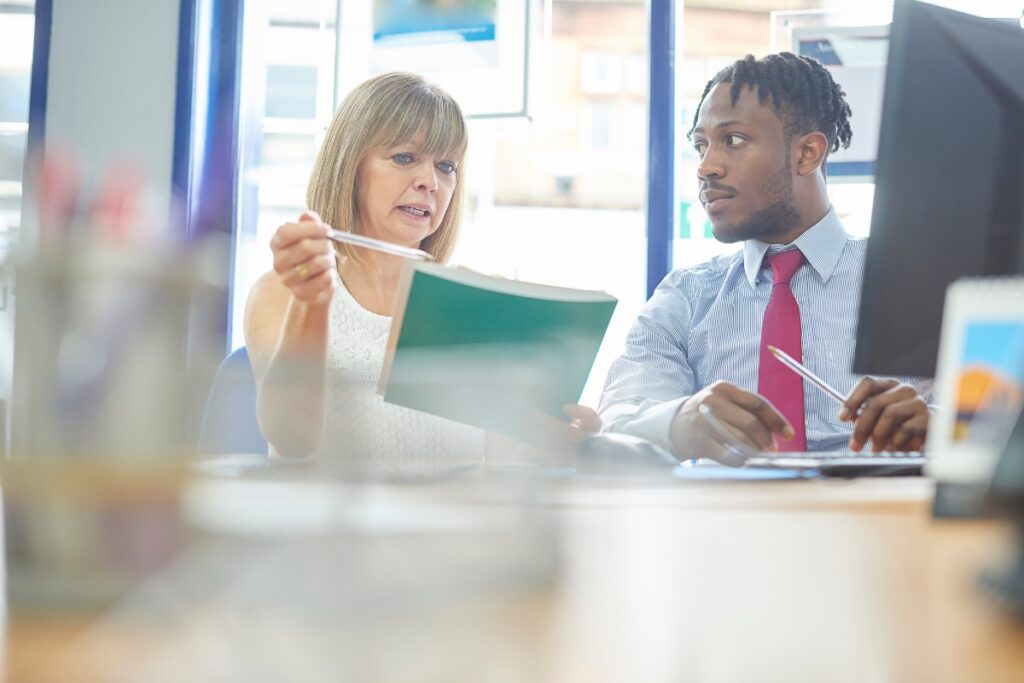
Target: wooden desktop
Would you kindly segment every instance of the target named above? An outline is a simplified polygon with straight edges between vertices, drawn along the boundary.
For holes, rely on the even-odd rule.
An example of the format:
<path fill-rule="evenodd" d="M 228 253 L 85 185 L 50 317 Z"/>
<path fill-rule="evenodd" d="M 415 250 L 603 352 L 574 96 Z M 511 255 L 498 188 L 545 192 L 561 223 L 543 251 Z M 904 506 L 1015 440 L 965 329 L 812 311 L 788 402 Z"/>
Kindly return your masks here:
<path fill-rule="evenodd" d="M 316 532 L 306 547 L 288 538 L 250 539 L 232 551 L 233 567 L 210 560 L 235 541 L 230 534 L 197 540 L 171 565 L 126 595 L 116 607 L 96 615 L 12 615 L 8 625 L 6 659 L 7 681 L 221 681 L 225 680 L 580 681 L 851 681 L 1008 682 L 1024 680 L 1024 630 L 976 587 L 980 570 L 998 564 L 1013 548 L 1007 528 L 997 521 L 935 521 L 930 514 L 933 483 L 923 478 L 710 483 L 634 478 L 564 478 L 529 487 L 529 508 L 556 524 L 551 567 L 524 562 L 525 581 L 501 576 L 488 564 L 487 580 L 429 584 L 430 599 L 403 598 L 416 571 L 403 571 L 389 603 L 387 583 L 359 564 L 367 558 L 432 567 L 413 546 L 414 532 L 390 548 L 351 540 L 351 532 Z M 348 500 L 458 500 L 483 515 L 506 504 L 474 492 L 493 485 L 472 476 L 448 482 L 346 485 L 337 489 Z M 235 482 L 215 495 L 228 508 L 265 479 Z M 273 596 L 275 584 L 299 596 L 325 596 L 322 607 Z M 475 540 L 478 553 L 502 552 L 500 536 L 489 547 L 486 535 Z M 295 485 L 319 496 L 329 484 L 310 478 Z M 335 561 L 317 555 L 336 540 L 342 550 Z M 353 576 L 371 577 L 364 588 Z"/>

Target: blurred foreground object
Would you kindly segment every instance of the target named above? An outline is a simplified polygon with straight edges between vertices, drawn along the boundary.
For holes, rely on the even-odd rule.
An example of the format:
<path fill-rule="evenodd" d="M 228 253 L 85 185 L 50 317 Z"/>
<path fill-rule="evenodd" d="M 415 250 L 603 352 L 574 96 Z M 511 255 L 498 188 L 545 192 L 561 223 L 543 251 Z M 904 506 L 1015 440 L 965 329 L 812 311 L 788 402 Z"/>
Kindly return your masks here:
<path fill-rule="evenodd" d="M 181 548 L 185 536 L 178 505 L 185 469 L 169 464 L 128 467 L 122 462 L 94 459 L 62 460 L 50 458 L 5 463 L 3 474 L 4 539 L 6 555 L 8 615 L 89 613 L 110 605 L 149 575 L 169 563 Z"/>
<path fill-rule="evenodd" d="M 74 166 L 65 158 L 47 159 L 41 165 L 38 194 L 39 232 L 35 249 L 22 249 L 15 262 L 18 303 L 16 313 L 10 449 L 13 458 L 79 455 L 128 458 L 178 456 L 194 451 L 192 417 L 205 397 L 205 383 L 200 381 L 207 367 L 215 367 L 224 350 L 211 330 L 224 298 L 227 276 L 202 266 L 217 245 L 183 245 L 150 229 L 139 208 L 141 182 L 125 167 L 113 167 L 87 215 L 79 211 Z"/>
<path fill-rule="evenodd" d="M 395 482 L 341 482 L 315 462 L 301 468 L 280 459 L 264 469 L 196 478 L 183 488 L 177 515 L 187 533 L 174 561 L 156 572 L 95 619 L 86 620 L 67 610 L 42 615 L 21 610 L 10 622 L 8 680 L 59 681 L 309 681 L 538 681 L 545 628 L 535 627 L 560 573 L 559 526 L 547 511 L 535 504 L 535 483 L 524 478 L 487 481 L 475 473 Z M 50 639 L 77 622 L 80 630 L 62 644 Z"/>
<path fill-rule="evenodd" d="M 130 163 L 113 165 L 86 210 L 82 210 L 74 157 L 49 153 L 39 166 L 37 189 L 38 230 L 34 240 L 23 240 L 13 260 L 18 299 L 15 313 L 14 358 L 9 451 L 3 466 L 4 527 L 10 613 L 92 609 L 108 604 L 175 555 L 181 544 L 180 491 L 188 455 L 195 453 L 194 435 L 206 392 L 206 378 L 223 352 L 223 342 L 213 331 L 225 299 L 226 275 L 204 265 L 217 262 L 214 243 L 185 245 L 165 220 L 146 217 L 143 181 Z"/>
<path fill-rule="evenodd" d="M 974 582 L 978 570 L 1008 539 L 996 521 L 944 522 L 929 518 L 932 484 L 923 478 L 861 479 L 851 481 L 661 482 L 593 475 L 539 480 L 537 470 L 399 485 L 337 486 L 311 470 L 255 470 L 238 481 L 201 481 L 181 499 L 190 537 L 186 552 L 71 639 L 60 621 L 13 619 L 9 624 L 8 681 L 121 683 L 297 681 L 532 683 L 651 681 L 766 681 L 852 683 L 891 681 L 1019 683 L 1024 669 L 1024 630 L 979 595 Z"/>
<path fill-rule="evenodd" d="M 1009 430 L 987 491 L 987 502 L 991 511 L 1010 520 L 1016 533 L 1016 545 L 1001 565 L 982 573 L 982 582 L 1007 610 L 1020 619 L 1024 619 L 1024 408 L 1018 412 Z"/>

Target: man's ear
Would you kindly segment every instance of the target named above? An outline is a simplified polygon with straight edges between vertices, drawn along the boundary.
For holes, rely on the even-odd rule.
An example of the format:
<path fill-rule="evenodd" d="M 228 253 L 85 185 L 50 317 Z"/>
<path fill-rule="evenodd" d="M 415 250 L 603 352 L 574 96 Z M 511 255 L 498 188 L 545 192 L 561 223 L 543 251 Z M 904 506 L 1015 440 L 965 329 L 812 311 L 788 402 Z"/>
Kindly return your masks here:
<path fill-rule="evenodd" d="M 828 149 L 828 139 L 823 133 L 816 131 L 799 137 L 794 140 L 796 165 L 796 171 L 799 176 L 809 176 L 823 165 Z"/>

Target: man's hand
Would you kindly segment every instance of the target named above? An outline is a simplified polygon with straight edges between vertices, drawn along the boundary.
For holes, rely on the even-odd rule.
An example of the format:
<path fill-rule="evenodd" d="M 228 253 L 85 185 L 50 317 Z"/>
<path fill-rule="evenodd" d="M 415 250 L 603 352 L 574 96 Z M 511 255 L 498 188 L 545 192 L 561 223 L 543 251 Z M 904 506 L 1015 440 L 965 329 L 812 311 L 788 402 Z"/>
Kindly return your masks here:
<path fill-rule="evenodd" d="M 759 451 L 777 451 L 773 435 L 777 434 L 786 439 L 792 438 L 794 434 L 792 427 L 780 413 L 763 397 L 744 390 L 728 382 L 719 381 L 688 398 L 683 404 L 673 420 L 670 430 L 670 437 L 674 451 L 682 457 L 687 457 L 698 440 L 715 433 L 708 430 L 705 420 L 699 411 L 699 406 L 703 404 L 708 406 L 715 418 L 733 434 L 736 439 Z"/>
<path fill-rule="evenodd" d="M 868 376 L 859 382 L 849 394 L 839 414 L 839 419 L 856 423 L 849 444 L 851 450 L 860 451 L 870 439 L 873 452 L 890 451 L 920 451 L 924 446 L 930 415 L 927 404 L 912 386 L 890 379 L 879 380 Z"/>

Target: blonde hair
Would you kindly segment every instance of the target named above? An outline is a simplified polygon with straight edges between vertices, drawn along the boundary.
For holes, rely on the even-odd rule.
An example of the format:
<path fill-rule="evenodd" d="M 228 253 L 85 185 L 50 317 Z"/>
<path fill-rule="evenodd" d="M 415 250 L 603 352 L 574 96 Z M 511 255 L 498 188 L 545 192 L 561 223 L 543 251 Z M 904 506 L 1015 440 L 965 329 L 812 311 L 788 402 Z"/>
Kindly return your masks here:
<path fill-rule="evenodd" d="M 389 73 L 371 79 L 356 87 L 345 99 L 333 118 L 314 165 L 307 191 L 307 206 L 319 214 L 326 223 L 339 230 L 354 231 L 358 225 L 357 188 L 358 169 L 368 150 L 375 147 L 389 147 L 409 141 L 421 133 L 423 140 L 418 152 L 430 156 L 444 156 L 457 164 L 458 175 L 448 208 L 437 230 L 421 242 L 420 248 L 430 253 L 437 262 L 445 263 L 453 251 L 461 223 L 463 198 L 462 165 L 468 140 L 466 121 L 458 105 L 450 95 L 416 75 L 405 73 Z M 352 251 L 338 244 L 341 255 L 352 256 Z"/>

